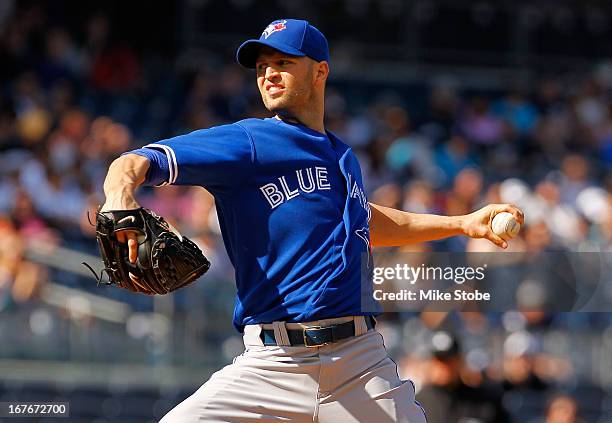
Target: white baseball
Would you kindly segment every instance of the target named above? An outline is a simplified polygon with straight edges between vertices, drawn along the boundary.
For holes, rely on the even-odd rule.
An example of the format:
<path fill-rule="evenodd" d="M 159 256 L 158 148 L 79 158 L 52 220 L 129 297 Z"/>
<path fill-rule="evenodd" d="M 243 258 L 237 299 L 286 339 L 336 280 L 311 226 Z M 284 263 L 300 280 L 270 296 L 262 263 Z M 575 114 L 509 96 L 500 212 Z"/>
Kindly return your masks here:
<path fill-rule="evenodd" d="M 499 236 L 506 241 L 516 236 L 520 229 L 520 224 L 516 220 L 512 214 L 508 212 L 502 212 L 495 215 L 492 221 L 491 227 L 494 233 Z"/>

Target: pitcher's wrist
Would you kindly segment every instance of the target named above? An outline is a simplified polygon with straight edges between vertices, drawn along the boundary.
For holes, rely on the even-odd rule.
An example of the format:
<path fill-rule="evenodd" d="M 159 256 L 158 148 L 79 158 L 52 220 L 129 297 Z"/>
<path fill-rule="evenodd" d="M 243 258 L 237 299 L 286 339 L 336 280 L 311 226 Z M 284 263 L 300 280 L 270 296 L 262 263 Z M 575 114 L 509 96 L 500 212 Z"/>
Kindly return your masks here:
<path fill-rule="evenodd" d="M 126 189 L 121 191 L 117 191 L 107 194 L 106 199 L 101 211 L 118 210 L 123 210 L 136 209 L 140 207 L 140 206 L 135 199 L 132 191 Z"/>
<path fill-rule="evenodd" d="M 452 230 L 461 235 L 466 235 L 468 234 L 467 225 L 467 216 L 463 215 L 459 216 L 448 216 L 451 220 L 451 226 Z"/>

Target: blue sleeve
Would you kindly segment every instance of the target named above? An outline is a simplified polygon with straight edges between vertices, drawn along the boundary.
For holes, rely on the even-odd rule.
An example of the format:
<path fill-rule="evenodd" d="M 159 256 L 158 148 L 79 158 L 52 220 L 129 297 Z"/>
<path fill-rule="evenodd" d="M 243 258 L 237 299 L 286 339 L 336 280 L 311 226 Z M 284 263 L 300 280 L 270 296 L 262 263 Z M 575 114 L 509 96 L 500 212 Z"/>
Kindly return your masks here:
<path fill-rule="evenodd" d="M 145 182 L 148 185 L 164 185 L 168 184 L 183 185 L 197 185 L 216 192 L 230 191 L 247 177 L 252 169 L 254 153 L 251 139 L 247 133 L 240 125 L 230 124 L 201 130 L 149 144 L 140 149 L 134 150 L 130 152 L 146 157 L 149 161 L 150 165 Z"/>

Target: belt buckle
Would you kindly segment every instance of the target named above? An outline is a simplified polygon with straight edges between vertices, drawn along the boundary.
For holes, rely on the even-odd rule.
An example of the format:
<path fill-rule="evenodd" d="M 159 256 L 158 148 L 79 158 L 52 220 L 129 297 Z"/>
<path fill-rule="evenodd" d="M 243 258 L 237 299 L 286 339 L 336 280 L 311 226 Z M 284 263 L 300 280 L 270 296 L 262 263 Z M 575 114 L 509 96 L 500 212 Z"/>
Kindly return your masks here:
<path fill-rule="evenodd" d="M 309 344 L 308 342 L 308 338 L 306 335 L 306 331 L 309 330 L 320 330 L 327 329 L 321 326 L 308 326 L 303 329 L 303 333 L 302 334 L 303 336 L 304 346 L 308 348 L 315 348 L 328 344 L 328 343 L 313 344 Z"/>

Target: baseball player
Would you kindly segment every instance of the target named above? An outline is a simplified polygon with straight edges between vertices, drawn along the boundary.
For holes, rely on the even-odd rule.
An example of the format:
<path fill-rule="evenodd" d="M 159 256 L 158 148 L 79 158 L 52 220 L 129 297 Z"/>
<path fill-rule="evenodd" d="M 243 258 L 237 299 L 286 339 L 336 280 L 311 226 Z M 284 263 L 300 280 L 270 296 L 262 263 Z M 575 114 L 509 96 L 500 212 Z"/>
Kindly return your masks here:
<path fill-rule="evenodd" d="M 510 205 L 490 205 L 469 215 L 452 217 L 413 214 L 368 203 L 358 161 L 349 147 L 324 127 L 324 91 L 329 72 L 328 42 L 320 31 L 304 20 L 282 19 L 269 24 L 258 39 L 248 40 L 237 49 L 237 61 L 246 68 L 255 69 L 258 87 L 265 107 L 275 116 L 267 119 L 247 119 L 156 142 L 122 156 L 112 163 L 104 184 L 106 199 L 102 211 L 138 208 L 133 192 L 140 185 L 197 185 L 205 188 L 214 195 L 225 247 L 235 268 L 237 291 L 233 323 L 243 335 L 245 351 L 230 364 L 214 374 L 201 388 L 170 411 L 161 422 L 264 422 L 281 421 L 304 422 L 425 422 L 424 412 L 416 401 L 413 383 L 400 380 L 395 363 L 389 358 L 372 314 L 361 311 L 361 264 L 372 246 L 395 246 L 459 235 L 486 238 L 505 249 L 506 242 L 491 232 L 489 224 L 496 212 L 509 211 L 522 223 L 522 212 Z M 128 243 L 130 261 L 136 262 L 136 234 L 125 230 L 118 235 L 119 241 Z"/>

